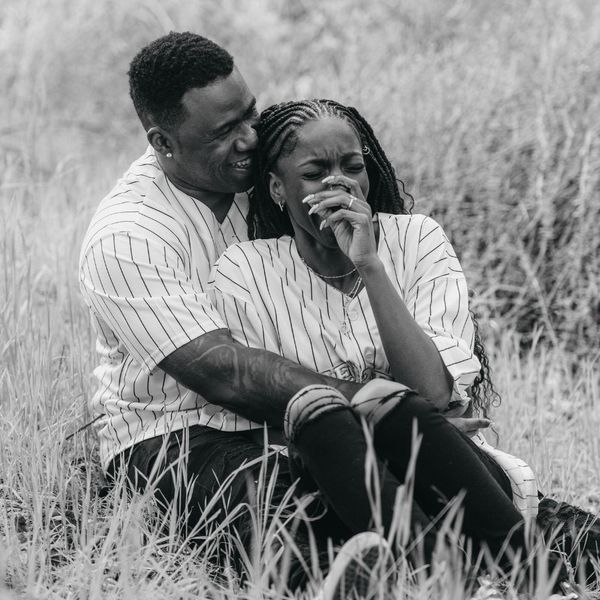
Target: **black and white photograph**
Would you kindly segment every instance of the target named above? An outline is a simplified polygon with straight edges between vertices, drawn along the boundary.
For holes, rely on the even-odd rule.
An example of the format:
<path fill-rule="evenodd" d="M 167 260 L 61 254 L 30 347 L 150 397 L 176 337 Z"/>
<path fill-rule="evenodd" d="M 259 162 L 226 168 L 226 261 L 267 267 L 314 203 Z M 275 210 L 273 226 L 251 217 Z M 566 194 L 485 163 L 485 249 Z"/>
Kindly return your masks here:
<path fill-rule="evenodd" d="M 187 0 L 3 0 L 0 10 L 0 476 L 0 600 L 600 600 L 600 4 L 593 0 Z"/>

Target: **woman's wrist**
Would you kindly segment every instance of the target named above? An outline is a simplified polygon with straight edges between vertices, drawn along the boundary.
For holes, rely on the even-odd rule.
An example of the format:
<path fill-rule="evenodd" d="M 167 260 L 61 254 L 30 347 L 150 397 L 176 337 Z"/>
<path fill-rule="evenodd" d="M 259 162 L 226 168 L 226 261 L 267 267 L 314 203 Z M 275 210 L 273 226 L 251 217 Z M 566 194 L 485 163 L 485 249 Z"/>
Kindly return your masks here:
<path fill-rule="evenodd" d="M 360 276 L 366 284 L 368 280 L 374 277 L 378 277 L 385 273 L 385 269 L 379 255 L 374 255 L 374 256 L 363 261 L 357 262 L 354 263 Z"/>

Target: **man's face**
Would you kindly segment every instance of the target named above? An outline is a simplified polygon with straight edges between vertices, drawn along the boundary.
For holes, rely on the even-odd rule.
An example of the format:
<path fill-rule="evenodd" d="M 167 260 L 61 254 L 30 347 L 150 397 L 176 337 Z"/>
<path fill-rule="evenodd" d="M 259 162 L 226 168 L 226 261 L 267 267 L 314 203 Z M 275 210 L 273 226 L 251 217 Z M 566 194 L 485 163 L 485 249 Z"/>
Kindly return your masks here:
<path fill-rule="evenodd" d="M 173 167 L 171 175 L 186 187 L 201 192 L 234 193 L 245 191 L 251 187 L 251 160 L 256 144 L 256 134 L 254 127 L 258 120 L 255 99 L 238 70 L 235 68 L 227 78 L 219 79 L 205 87 L 189 89 L 182 98 L 182 103 L 187 112 L 186 118 L 174 133 Z"/>

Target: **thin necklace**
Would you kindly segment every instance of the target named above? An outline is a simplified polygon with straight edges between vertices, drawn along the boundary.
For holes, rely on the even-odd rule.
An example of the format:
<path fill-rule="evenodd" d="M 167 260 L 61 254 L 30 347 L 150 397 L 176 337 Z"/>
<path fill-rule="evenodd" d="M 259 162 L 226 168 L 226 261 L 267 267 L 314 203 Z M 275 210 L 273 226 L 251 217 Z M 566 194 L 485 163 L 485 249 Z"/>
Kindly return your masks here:
<path fill-rule="evenodd" d="M 322 274 L 318 272 L 314 269 L 309 266 L 304 259 L 298 251 L 299 256 L 306 267 L 312 272 L 318 276 L 323 279 L 341 279 L 349 276 L 356 272 L 357 268 L 355 267 L 350 271 L 344 274 L 336 275 L 330 275 L 332 276 Z"/>

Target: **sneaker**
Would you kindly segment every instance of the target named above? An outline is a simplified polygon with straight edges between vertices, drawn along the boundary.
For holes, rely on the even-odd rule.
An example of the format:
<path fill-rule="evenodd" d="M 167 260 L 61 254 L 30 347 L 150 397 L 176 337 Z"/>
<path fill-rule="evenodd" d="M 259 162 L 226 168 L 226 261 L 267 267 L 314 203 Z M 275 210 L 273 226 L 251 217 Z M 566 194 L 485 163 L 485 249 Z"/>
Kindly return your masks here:
<path fill-rule="evenodd" d="M 505 600 L 505 596 L 501 592 L 497 586 L 491 580 L 486 577 L 479 577 L 477 580 L 479 586 L 474 595 L 469 600 Z"/>
<path fill-rule="evenodd" d="M 391 599 L 391 580 L 394 564 L 393 558 L 388 542 L 380 535 L 373 532 L 363 532 L 352 537 L 341 547 L 326 576 L 320 593 L 314 600 L 378 600 Z"/>

